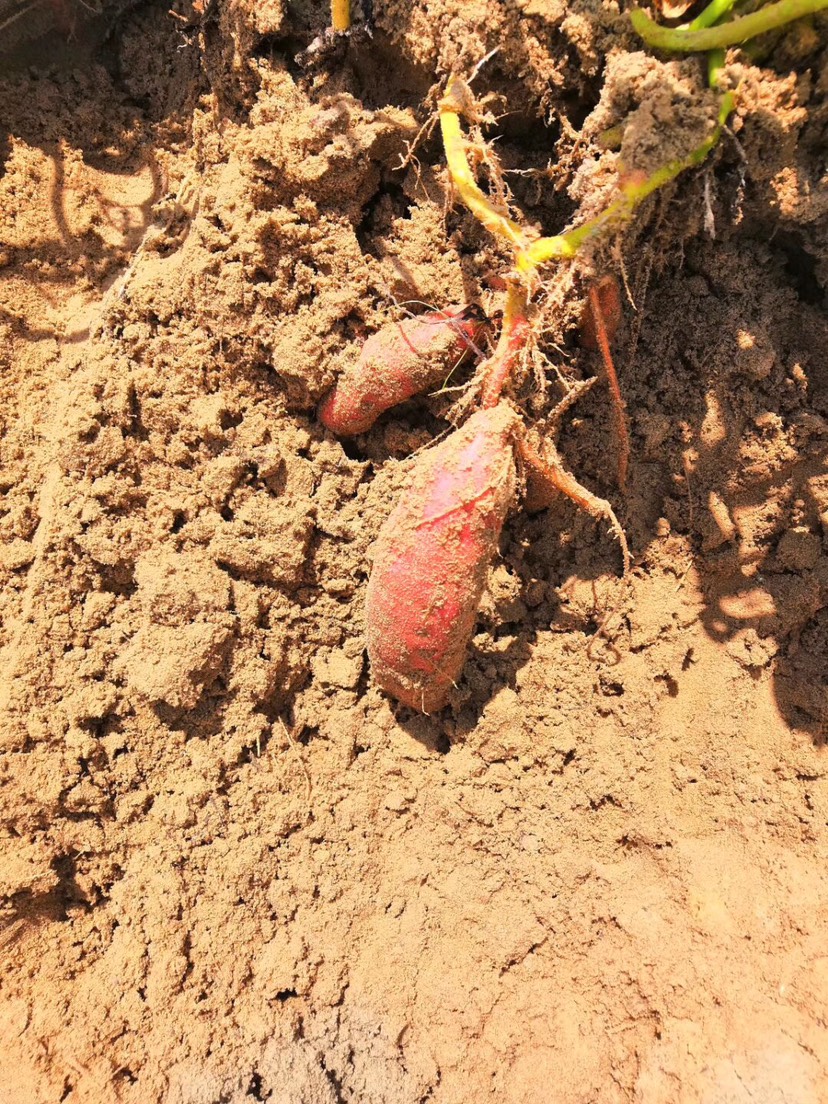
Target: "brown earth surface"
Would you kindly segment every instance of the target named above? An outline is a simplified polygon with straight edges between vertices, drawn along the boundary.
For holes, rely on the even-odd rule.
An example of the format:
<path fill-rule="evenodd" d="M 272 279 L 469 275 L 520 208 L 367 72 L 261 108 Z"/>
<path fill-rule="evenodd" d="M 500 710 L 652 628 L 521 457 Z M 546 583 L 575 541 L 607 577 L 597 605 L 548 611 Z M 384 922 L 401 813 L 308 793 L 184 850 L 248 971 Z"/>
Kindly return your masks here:
<path fill-rule="evenodd" d="M 741 83 L 731 129 L 708 160 L 647 201 L 632 222 L 549 274 L 538 308 L 547 387 L 527 372 L 512 391 L 529 424 L 544 432 L 567 383 L 600 372 L 599 356 L 578 346 L 577 325 L 591 278 L 616 273 L 629 287 L 615 350 L 634 446 L 626 495 L 616 485 L 617 442 L 606 387 L 595 386 L 563 419 L 557 441 L 570 471 L 618 510 L 635 562 L 625 583 L 608 529 L 563 500 L 510 514 L 461 679 L 447 708 L 428 718 L 397 706 L 373 685 L 364 652 L 363 600 L 373 544 L 418 451 L 444 429 L 451 396 L 426 396 L 386 414 L 368 434 L 341 442 L 317 424 L 315 405 L 367 336 L 409 303 L 477 302 L 496 313 L 508 257 L 450 195 L 439 136 L 428 128 L 401 167 L 449 71 L 467 74 L 493 48 L 474 85 L 498 119 L 488 130 L 523 218 L 551 234 L 610 203 L 620 169 L 649 171 L 697 146 L 716 114 L 700 58 L 675 61 L 642 49 L 613 0 L 376 0 L 348 42 L 315 42 L 328 18 L 320 0 L 115 5 L 91 21 L 67 0 L 53 5 L 47 40 L 19 33 L 0 60 L 0 942 L 0 1100 L 9 1104 L 381 1104 L 622 1104 L 819 1104 L 828 1099 L 828 165 L 828 19 L 799 24 L 750 53 L 732 51 L 728 75 Z"/>

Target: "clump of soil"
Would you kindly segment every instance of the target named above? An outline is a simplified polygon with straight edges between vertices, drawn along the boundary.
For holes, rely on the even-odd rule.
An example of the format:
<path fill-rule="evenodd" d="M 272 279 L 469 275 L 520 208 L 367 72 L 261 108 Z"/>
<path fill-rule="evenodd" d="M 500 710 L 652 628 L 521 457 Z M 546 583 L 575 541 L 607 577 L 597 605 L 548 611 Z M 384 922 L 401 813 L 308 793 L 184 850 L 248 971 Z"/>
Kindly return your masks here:
<path fill-rule="evenodd" d="M 825 18 L 778 35 L 758 61 L 733 53 L 739 109 L 713 157 L 651 200 L 623 231 L 549 277 L 544 320 L 547 389 L 525 380 L 515 398 L 541 428 L 567 381 L 595 374 L 599 359 L 574 339 L 589 279 L 615 271 L 630 291 L 615 351 L 631 422 L 633 449 L 627 497 L 614 484 L 616 449 L 606 391 L 598 385 L 566 417 L 558 443 L 571 471 L 619 510 L 637 565 L 623 584 L 612 537 L 565 501 L 510 517 L 460 683 L 447 709 L 427 718 L 396 706 L 372 685 L 364 654 L 362 605 L 373 543 L 418 450 L 445 428 L 446 398 L 428 396 L 387 413 L 369 433 L 342 443 L 317 424 L 315 405 L 363 339 L 408 302 L 497 304 L 505 256 L 450 196 L 438 138 L 426 129 L 436 83 L 498 48 L 475 85 L 499 115 L 497 148 L 521 211 L 547 233 L 603 208 L 612 196 L 620 161 L 602 137 L 623 124 L 622 166 L 646 171 L 695 147 L 716 113 L 700 60 L 667 61 L 640 49 L 623 12 L 591 1 L 376 0 L 349 41 L 316 42 L 328 19 L 322 2 L 139 4 L 61 34 L 59 56 L 19 36 L 0 84 L 0 786 L 0 918 L 5 964 L 0 1021 L 0 1072 L 11 1104 L 119 1101 L 141 1104 L 407 1102 L 821 1101 L 827 1096 L 828 734 L 828 179 L 828 53 Z"/>

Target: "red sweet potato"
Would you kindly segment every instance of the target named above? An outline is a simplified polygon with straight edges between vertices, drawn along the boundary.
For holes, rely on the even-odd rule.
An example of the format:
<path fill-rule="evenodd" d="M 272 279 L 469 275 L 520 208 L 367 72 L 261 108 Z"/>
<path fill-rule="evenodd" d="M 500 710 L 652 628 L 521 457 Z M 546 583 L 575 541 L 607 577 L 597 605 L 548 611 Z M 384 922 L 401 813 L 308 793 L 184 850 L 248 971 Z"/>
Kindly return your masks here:
<path fill-rule="evenodd" d="M 401 499 L 379 534 L 368 588 L 366 615 L 368 650 L 374 681 L 399 701 L 427 713 L 442 707 L 462 668 L 486 578 L 515 489 L 514 435 L 519 418 L 507 404 L 477 412 L 460 428 L 422 456 Z"/>
<path fill-rule="evenodd" d="M 453 367 L 479 342 L 484 327 L 476 308 L 458 306 L 389 324 L 367 339 L 357 362 L 343 374 L 320 404 L 319 417 L 323 425 L 338 435 L 349 436 L 365 432 L 384 411 L 429 388 L 442 384 Z"/>

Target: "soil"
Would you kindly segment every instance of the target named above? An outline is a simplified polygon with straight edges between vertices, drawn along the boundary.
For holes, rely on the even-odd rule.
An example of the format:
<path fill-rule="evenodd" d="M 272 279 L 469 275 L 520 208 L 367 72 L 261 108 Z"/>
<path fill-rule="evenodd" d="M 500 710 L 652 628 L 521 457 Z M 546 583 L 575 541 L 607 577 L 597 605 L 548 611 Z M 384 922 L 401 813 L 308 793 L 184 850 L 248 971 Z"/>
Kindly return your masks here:
<path fill-rule="evenodd" d="M 0 59 L 0 794 L 1 1077 L 8 1104 L 469 1103 L 818 1104 L 828 1098 L 828 176 L 828 24 L 824 15 L 729 58 L 739 108 L 710 159 L 649 199 L 630 222 L 549 273 L 538 303 L 538 364 L 511 391 L 529 426 L 552 438 L 551 412 L 570 383 L 601 372 L 600 355 L 578 344 L 577 325 L 591 280 L 613 273 L 628 289 L 614 349 L 632 433 L 627 493 L 616 485 L 618 442 L 606 387 L 599 383 L 563 417 L 556 441 L 570 471 L 617 510 L 635 558 L 626 581 L 611 532 L 565 499 L 510 514 L 461 678 L 446 709 L 427 717 L 397 705 L 373 685 L 364 650 L 363 602 L 373 543 L 421 449 L 444 430 L 454 394 L 420 398 L 385 414 L 368 434 L 340 441 L 318 425 L 315 406 L 367 335 L 414 303 L 499 305 L 508 256 L 450 195 L 439 137 L 428 124 L 441 82 L 496 50 L 474 82 L 496 120 L 484 132 L 507 170 L 517 216 L 551 234 L 609 204 L 621 172 L 650 171 L 698 146 L 717 114 L 701 60 L 652 55 L 611 0 L 373 0 L 349 40 L 325 41 L 321 0 L 227 0 L 101 5 L 94 21 L 67 0 L 53 4 L 46 40 L 18 33 Z"/>

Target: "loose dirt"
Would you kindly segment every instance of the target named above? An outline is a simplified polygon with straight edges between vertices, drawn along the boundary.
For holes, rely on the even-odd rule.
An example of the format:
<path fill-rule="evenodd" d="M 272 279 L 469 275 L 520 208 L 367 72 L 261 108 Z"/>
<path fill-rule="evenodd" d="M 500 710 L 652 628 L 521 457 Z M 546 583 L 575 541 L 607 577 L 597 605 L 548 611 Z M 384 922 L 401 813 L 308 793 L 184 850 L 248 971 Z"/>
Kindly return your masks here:
<path fill-rule="evenodd" d="M 615 272 L 630 289 L 615 349 L 634 445 L 626 497 L 615 484 L 616 444 L 605 386 L 597 385 L 563 419 L 558 443 L 569 469 L 620 513 L 636 564 L 625 583 L 611 534 L 565 501 L 510 516 L 461 680 L 446 710 L 426 718 L 397 706 L 373 686 L 364 655 L 363 601 L 372 545 L 417 452 L 444 429 L 452 396 L 423 397 L 386 414 L 367 435 L 340 442 L 317 424 L 315 405 L 366 336 L 413 301 L 438 306 L 473 300 L 496 312 L 505 257 L 467 212 L 451 204 L 438 136 L 427 129 L 402 164 L 435 103 L 434 85 L 498 48 L 475 82 L 499 120 L 489 131 L 525 219 L 550 233 L 603 208 L 615 192 L 619 160 L 608 139 L 623 123 L 622 165 L 647 171 L 695 147 L 716 115 L 700 59 L 660 60 L 641 48 L 616 4 L 583 0 L 373 0 L 370 26 L 345 43 L 314 43 L 328 20 L 319 1 L 116 4 L 90 23 L 68 0 L 54 5 L 48 40 L 19 34 L 0 58 L 0 788 L 1 1098 L 11 1104 L 322 1104 L 818 1103 L 828 1098 L 828 318 L 828 24 L 823 16 L 730 60 L 741 87 L 732 129 L 708 161 L 647 202 L 632 224 L 549 277 L 544 299 L 545 390 L 529 372 L 514 397 L 541 433 L 567 382 L 600 372 L 599 356 L 577 345 L 577 327 L 590 279 Z"/>

